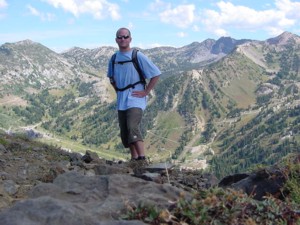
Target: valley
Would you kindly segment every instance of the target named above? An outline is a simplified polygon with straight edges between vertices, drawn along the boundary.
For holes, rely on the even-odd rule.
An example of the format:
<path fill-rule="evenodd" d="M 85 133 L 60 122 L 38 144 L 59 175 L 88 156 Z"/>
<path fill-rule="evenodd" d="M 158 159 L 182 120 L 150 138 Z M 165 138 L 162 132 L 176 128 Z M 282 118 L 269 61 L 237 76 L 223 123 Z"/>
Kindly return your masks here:
<path fill-rule="evenodd" d="M 276 37 L 264 41 L 246 40 L 235 40 L 228 37 L 191 44 L 180 48 L 166 48 L 140 49 L 158 65 L 162 72 L 161 78 L 156 88 L 149 96 L 149 104 L 144 113 L 143 130 L 147 154 L 155 162 L 170 161 L 182 167 L 213 171 L 219 176 L 224 176 L 230 173 L 242 172 L 260 165 L 271 165 L 299 150 L 300 142 L 299 114 L 300 88 L 300 37 L 286 32 Z M 27 130 L 40 135 L 39 140 L 75 152 L 95 151 L 102 158 L 127 160 L 129 156 L 128 150 L 124 149 L 120 141 L 115 106 L 115 95 L 105 75 L 108 59 L 117 50 L 112 47 L 101 47 L 94 49 L 73 48 L 61 54 L 56 53 L 41 44 L 28 40 L 16 43 L 6 43 L 0 47 L 0 127 L 7 132 L 19 133 Z M 231 43 L 230 47 L 224 48 L 225 43 Z"/>

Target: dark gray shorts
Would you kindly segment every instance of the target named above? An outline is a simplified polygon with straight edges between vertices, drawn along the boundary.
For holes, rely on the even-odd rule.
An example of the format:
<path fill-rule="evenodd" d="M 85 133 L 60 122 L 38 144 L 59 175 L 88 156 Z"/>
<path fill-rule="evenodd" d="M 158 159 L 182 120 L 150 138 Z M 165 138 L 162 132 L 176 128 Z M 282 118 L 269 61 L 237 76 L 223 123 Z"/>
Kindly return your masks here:
<path fill-rule="evenodd" d="M 142 109 L 138 108 L 131 108 L 124 111 L 119 110 L 118 113 L 118 117 L 120 129 L 121 139 L 123 144 L 125 148 L 128 148 L 130 143 L 133 143 L 137 141 L 143 141 L 143 140 L 140 128 L 143 113 Z"/>

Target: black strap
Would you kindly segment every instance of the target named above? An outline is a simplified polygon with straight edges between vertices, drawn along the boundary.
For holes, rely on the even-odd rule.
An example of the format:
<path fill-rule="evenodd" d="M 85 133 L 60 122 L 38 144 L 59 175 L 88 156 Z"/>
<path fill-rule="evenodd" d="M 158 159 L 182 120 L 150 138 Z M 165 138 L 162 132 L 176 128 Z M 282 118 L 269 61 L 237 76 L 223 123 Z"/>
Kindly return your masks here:
<path fill-rule="evenodd" d="M 125 63 L 133 62 L 133 60 L 126 60 L 128 61 L 124 61 L 114 62 L 114 64 L 119 64 L 123 65 Z"/>
<path fill-rule="evenodd" d="M 132 88 L 134 89 L 137 84 L 142 83 L 142 81 L 139 81 L 133 84 L 130 84 L 123 88 L 117 88 L 116 86 L 116 90 L 119 91 L 123 91 L 127 89 Z"/>
<path fill-rule="evenodd" d="M 141 83 L 145 84 L 144 85 L 144 86 L 146 85 L 146 81 L 144 75 L 144 74 L 139 65 L 138 60 L 137 54 L 138 50 L 137 49 L 133 49 L 132 56 L 132 61 L 134 66 L 138 73 L 139 74 Z"/>

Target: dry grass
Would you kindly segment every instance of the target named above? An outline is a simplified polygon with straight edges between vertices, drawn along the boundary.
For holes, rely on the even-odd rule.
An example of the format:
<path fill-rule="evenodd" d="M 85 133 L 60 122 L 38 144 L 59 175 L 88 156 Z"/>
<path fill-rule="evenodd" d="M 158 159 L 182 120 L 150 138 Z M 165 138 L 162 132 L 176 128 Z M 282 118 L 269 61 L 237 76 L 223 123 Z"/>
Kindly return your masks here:
<path fill-rule="evenodd" d="M 1 105 L 10 106 L 27 106 L 27 101 L 23 99 L 20 97 L 13 95 L 7 95 L 2 98 L 0 98 L 0 107 Z"/>

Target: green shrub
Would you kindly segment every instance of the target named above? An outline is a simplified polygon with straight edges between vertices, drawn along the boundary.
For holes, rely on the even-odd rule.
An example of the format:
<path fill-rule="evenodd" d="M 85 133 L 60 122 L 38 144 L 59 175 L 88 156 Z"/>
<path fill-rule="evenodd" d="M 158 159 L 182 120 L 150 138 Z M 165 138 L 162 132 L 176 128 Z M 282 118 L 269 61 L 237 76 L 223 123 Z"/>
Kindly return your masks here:
<path fill-rule="evenodd" d="M 170 209 L 163 209 L 159 211 L 157 208 L 149 206 L 148 207 L 142 206 L 130 210 L 127 219 L 141 220 L 149 224 L 155 225 L 164 224 L 188 225 L 211 224 L 228 224 L 232 225 L 245 224 L 296 224 L 300 223 L 300 212 L 293 206 L 276 198 L 269 197 L 262 201 L 257 201 L 246 195 L 236 191 L 230 190 L 226 190 L 219 188 L 213 188 L 206 191 L 195 193 L 192 201 L 188 200 L 183 197 L 178 200 Z"/>
<path fill-rule="evenodd" d="M 290 161 L 287 165 L 287 173 L 288 178 L 286 183 L 285 185 L 285 189 L 287 190 L 289 197 L 290 200 L 295 203 L 300 205 L 300 166 L 299 162 L 297 163 Z"/>

